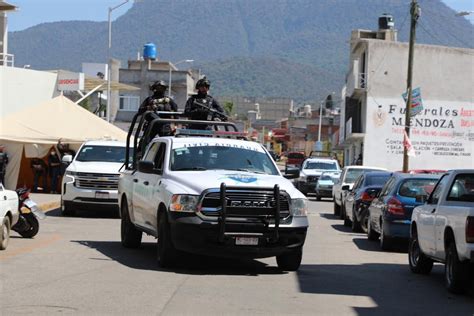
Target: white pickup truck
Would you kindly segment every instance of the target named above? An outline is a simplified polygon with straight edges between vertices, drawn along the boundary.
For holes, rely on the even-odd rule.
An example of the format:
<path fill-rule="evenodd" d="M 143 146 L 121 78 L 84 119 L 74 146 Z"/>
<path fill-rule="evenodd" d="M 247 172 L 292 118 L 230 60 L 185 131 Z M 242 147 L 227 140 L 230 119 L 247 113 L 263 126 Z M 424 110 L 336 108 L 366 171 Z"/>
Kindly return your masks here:
<path fill-rule="evenodd" d="M 266 149 L 260 144 L 254 142 L 215 135 L 209 130 L 198 131 L 181 129 L 175 136 L 153 138 L 140 161 L 134 157 L 122 172 L 119 182 L 119 197 L 121 213 L 121 239 L 124 247 L 136 248 L 140 246 L 143 232 L 157 238 L 158 262 L 163 267 L 171 267 L 177 262 L 180 252 L 239 258 L 259 258 L 276 256 L 278 266 L 284 270 L 295 270 L 299 268 L 308 225 L 306 197 L 294 187 L 292 183 L 283 177 Z"/>
<path fill-rule="evenodd" d="M 474 266 L 474 169 L 467 170 L 453 170 L 448 172 L 441 177 L 425 204 L 415 208 L 412 214 L 411 233 L 409 249 L 409 266 L 414 273 L 427 274 L 431 271 L 434 261 L 445 263 L 445 283 L 448 290 L 455 293 L 461 293 L 467 290 L 471 281 L 470 276 Z M 420 195 L 416 200 L 425 200 Z"/>

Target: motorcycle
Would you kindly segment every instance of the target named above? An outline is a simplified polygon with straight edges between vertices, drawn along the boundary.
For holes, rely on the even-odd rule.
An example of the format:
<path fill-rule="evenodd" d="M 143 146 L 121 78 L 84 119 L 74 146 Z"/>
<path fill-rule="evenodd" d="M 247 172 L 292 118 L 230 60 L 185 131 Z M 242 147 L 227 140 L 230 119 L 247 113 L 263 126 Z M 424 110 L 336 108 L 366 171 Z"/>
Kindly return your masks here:
<path fill-rule="evenodd" d="M 34 201 L 29 198 L 30 189 L 23 187 L 15 190 L 18 196 L 19 200 L 19 217 L 18 221 L 11 229 L 15 231 L 25 238 L 32 238 L 38 233 L 39 229 L 39 223 L 38 219 L 45 219 L 46 216 Z M 27 208 L 29 212 L 25 211 Z"/>

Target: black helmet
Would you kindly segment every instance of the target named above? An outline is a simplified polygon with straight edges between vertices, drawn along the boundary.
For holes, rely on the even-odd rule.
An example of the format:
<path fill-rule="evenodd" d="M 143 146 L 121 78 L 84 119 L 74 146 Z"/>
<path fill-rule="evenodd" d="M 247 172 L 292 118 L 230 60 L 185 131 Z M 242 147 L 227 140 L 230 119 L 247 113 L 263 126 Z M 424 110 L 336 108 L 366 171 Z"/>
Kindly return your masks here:
<path fill-rule="evenodd" d="M 158 87 L 164 87 L 164 91 L 165 90 L 169 87 L 168 86 L 163 80 L 158 80 L 160 81 L 155 81 L 151 86 L 150 84 L 150 89 L 151 91 L 155 91 L 158 90 Z"/>
<path fill-rule="evenodd" d="M 209 88 L 210 86 L 210 81 L 205 77 L 203 78 L 198 80 L 195 87 L 197 89 L 204 86 Z"/>

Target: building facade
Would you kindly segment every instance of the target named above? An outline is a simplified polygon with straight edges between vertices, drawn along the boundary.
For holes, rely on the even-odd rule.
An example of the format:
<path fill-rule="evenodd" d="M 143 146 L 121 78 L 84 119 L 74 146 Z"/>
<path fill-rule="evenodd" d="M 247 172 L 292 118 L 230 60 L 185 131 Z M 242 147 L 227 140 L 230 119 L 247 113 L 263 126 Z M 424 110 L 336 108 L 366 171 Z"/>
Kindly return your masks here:
<path fill-rule="evenodd" d="M 121 83 L 132 85 L 140 88 L 140 91 L 121 93 L 119 97 L 119 107 L 117 112 L 116 121 L 130 122 L 137 111 L 139 106 L 151 93 L 149 87 L 154 81 L 163 80 L 168 84 L 171 83 L 171 95 L 178 106 L 179 110 L 184 110 L 185 103 L 189 96 L 195 93 L 194 90 L 195 81 L 197 80 L 197 75 L 188 70 L 179 70 L 171 62 L 144 60 L 132 60 L 128 62 L 128 68 L 123 68 L 119 70 L 119 78 Z"/>
<path fill-rule="evenodd" d="M 252 97 L 242 97 L 238 96 L 236 97 L 217 97 L 218 101 L 222 104 L 226 102 L 233 102 L 233 114 L 242 119 L 247 118 L 248 112 L 251 111 L 258 111 L 259 119 L 276 121 L 288 117 L 293 103 L 291 99 L 285 98 L 274 98 Z"/>
<path fill-rule="evenodd" d="M 352 164 L 361 154 L 364 164 L 388 168 L 390 170 L 402 170 L 405 119 L 405 101 L 402 95 L 406 90 L 408 59 L 408 43 L 396 42 L 396 31 L 392 30 L 369 31 L 356 30 L 352 32 L 350 58 L 350 68 L 346 78 L 346 85 L 343 90 L 346 102 L 341 111 L 341 120 L 339 137 L 340 145 L 344 148 L 345 164 Z M 437 169 L 474 168 L 474 78 L 472 74 L 474 67 L 474 49 L 468 49 L 429 45 L 415 45 L 413 76 L 413 88 L 419 88 L 422 101 L 422 110 L 410 120 L 411 131 L 410 138 L 417 156 L 409 158 L 409 169 Z"/>

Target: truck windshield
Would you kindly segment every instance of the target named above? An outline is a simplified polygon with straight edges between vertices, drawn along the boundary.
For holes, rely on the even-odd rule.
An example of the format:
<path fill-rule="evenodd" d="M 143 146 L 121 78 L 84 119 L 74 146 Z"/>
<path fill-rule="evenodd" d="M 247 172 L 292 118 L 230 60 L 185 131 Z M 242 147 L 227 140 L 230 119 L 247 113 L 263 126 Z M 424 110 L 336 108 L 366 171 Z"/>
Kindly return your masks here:
<path fill-rule="evenodd" d="M 275 167 L 270 157 L 264 152 L 242 148 L 222 146 L 196 146 L 194 147 L 186 147 L 176 148 L 172 150 L 170 162 L 170 170 L 175 171 L 208 170 L 231 170 L 274 175 L 279 175 L 278 171 Z"/>
<path fill-rule="evenodd" d="M 334 162 L 309 162 L 305 165 L 304 169 L 309 169 L 328 170 L 338 170 L 337 164 Z"/>
<path fill-rule="evenodd" d="M 87 162 L 112 162 L 121 163 L 125 162 L 125 153 L 126 149 L 125 147 L 111 146 L 83 146 L 81 150 L 77 156 L 76 161 Z"/>

